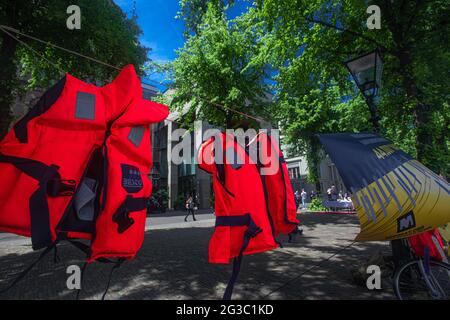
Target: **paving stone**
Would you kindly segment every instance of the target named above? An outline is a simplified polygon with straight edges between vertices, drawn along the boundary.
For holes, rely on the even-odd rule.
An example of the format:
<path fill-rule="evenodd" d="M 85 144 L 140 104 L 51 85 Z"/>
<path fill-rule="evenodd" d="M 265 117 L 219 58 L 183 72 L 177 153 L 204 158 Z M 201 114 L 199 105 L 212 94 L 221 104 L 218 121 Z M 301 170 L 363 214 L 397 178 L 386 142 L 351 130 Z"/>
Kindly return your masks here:
<path fill-rule="evenodd" d="M 269 252 L 247 256 L 243 260 L 242 270 L 234 292 L 233 299 L 394 299 L 392 289 L 388 287 L 373 291 L 357 284 L 352 278 L 351 269 L 379 251 L 389 253 L 388 242 L 368 242 L 356 243 L 328 261 L 325 260 L 352 242 L 359 230 L 359 224 L 356 215 L 306 214 L 299 215 L 304 233 L 296 238 L 294 243 L 287 243 L 287 236 L 280 236 L 283 247 Z M 125 263 L 114 272 L 106 299 L 221 299 L 224 290 L 231 272 L 231 265 L 214 265 L 208 263 L 208 243 L 213 231 L 214 217 L 211 213 L 197 214 L 198 221 L 184 223 L 183 212 L 177 214 L 150 216 L 143 246 L 135 259 Z M 66 267 L 72 264 L 83 265 L 84 255 L 68 244 L 61 243 L 57 248 L 62 262 L 55 264 L 52 253 L 45 257 L 25 278 L 9 291 L 0 295 L 0 299 L 75 299 L 76 292 L 66 288 Z M 0 233 L 0 290 L 40 254 L 31 250 L 30 240 Z M 80 299 L 100 299 L 106 285 L 111 265 L 98 263 L 87 266 Z"/>

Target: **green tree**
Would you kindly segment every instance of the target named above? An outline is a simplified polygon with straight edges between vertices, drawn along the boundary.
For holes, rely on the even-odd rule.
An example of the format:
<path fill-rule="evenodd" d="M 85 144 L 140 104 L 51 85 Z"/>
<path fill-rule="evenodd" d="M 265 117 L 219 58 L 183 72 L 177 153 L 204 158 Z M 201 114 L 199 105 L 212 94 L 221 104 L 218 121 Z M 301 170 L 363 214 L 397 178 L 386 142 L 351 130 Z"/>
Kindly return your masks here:
<path fill-rule="evenodd" d="M 128 18 L 124 12 L 112 1 L 106 0 L 80 0 L 75 2 L 67 0 L 0 0 L 0 24 L 14 28 L 24 33 L 95 58 L 111 65 L 120 67 L 132 63 L 142 74 L 144 64 L 147 60 L 148 49 L 140 45 L 138 39 L 141 31 L 136 23 L 136 17 Z M 15 97 L 24 93 L 32 88 L 44 88 L 60 77 L 63 71 L 86 80 L 97 81 L 108 81 L 119 71 L 23 37 L 17 36 L 36 50 L 42 53 L 51 64 L 20 44 L 11 37 L 0 31 L 0 64 L 2 68 L 0 75 L 0 138 L 4 136 L 12 120 L 11 105 Z M 81 10 L 81 30 L 69 30 L 66 26 L 66 20 L 69 16 L 66 12 L 67 7 L 72 4 L 77 4 Z"/>
<path fill-rule="evenodd" d="M 314 132 L 343 131 L 357 131 L 369 128 L 367 107 L 356 89 L 343 65 L 344 61 L 359 54 L 372 50 L 377 46 L 382 47 L 384 58 L 383 85 L 379 108 L 381 119 L 382 132 L 436 172 L 449 174 L 449 126 L 448 107 L 450 83 L 445 81 L 450 65 L 449 17 L 450 7 L 447 0 L 424 1 L 386 0 L 369 1 L 357 0 L 330 1 L 316 0 L 307 1 L 295 0 L 257 0 L 254 15 L 265 36 L 260 40 L 265 44 L 256 59 L 268 61 L 280 71 L 277 80 L 278 86 L 279 116 L 284 122 L 289 140 L 301 148 L 308 139 L 298 139 Z M 371 3 L 381 7 L 382 26 L 381 30 L 369 30 L 366 26 L 367 15 L 366 10 Z"/>
<path fill-rule="evenodd" d="M 270 86 L 264 82 L 267 75 L 264 67 L 253 60 L 253 56 L 259 51 L 259 44 L 256 40 L 257 35 L 252 29 L 251 21 L 243 17 L 228 21 L 225 14 L 223 6 L 209 3 L 196 32 L 188 37 L 183 48 L 178 51 L 178 57 L 172 64 L 173 87 L 174 91 L 172 105 L 180 111 L 189 103 L 189 109 L 185 115 L 185 120 L 189 122 L 198 117 L 209 121 L 213 124 L 230 127 L 237 123 L 241 124 L 245 118 L 241 115 L 230 110 L 230 108 L 238 111 L 260 116 L 269 116 L 265 113 L 271 100 L 266 98 Z M 257 125 L 253 122 L 249 121 L 248 126 Z"/>
<path fill-rule="evenodd" d="M 208 8 L 208 4 L 218 8 L 224 9 L 226 5 L 230 6 L 234 4 L 235 0 L 179 0 L 180 9 L 177 15 L 177 18 L 182 19 L 185 23 L 185 28 L 184 33 L 187 38 L 190 34 L 194 34 L 198 32 L 198 28 L 202 23 L 202 19 Z M 216 11 L 219 15 L 220 15 L 220 11 Z"/>

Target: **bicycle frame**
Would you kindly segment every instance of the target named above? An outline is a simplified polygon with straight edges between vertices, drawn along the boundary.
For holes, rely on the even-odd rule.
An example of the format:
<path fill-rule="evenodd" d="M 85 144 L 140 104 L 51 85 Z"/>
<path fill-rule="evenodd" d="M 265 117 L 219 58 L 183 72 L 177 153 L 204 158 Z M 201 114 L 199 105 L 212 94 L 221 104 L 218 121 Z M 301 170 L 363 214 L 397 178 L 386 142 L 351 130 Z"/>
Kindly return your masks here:
<path fill-rule="evenodd" d="M 425 247 L 425 255 L 423 259 L 418 260 L 419 269 L 421 273 L 422 278 L 426 285 L 430 294 L 433 299 L 441 299 L 447 296 L 444 291 L 435 277 L 432 273 L 430 267 L 430 258 L 429 249 Z"/>

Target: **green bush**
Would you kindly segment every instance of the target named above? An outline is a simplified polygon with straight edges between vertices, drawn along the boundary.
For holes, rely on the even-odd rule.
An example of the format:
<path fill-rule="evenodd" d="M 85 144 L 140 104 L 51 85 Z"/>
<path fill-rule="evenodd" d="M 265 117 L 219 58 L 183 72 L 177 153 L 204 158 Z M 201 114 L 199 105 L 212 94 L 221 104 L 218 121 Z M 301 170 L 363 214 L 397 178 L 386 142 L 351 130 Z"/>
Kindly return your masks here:
<path fill-rule="evenodd" d="M 321 199 L 317 197 L 313 199 L 308 208 L 309 210 L 314 211 L 326 211 L 327 209 L 323 204 Z"/>
<path fill-rule="evenodd" d="M 186 200 L 183 195 L 180 195 L 175 199 L 174 204 L 174 209 L 176 209 L 180 210 L 185 209 L 185 200 Z"/>
<path fill-rule="evenodd" d="M 161 207 L 163 210 L 167 209 L 168 205 L 168 193 L 167 188 L 158 188 L 153 194 L 154 198 L 158 201 L 161 206 Z"/>

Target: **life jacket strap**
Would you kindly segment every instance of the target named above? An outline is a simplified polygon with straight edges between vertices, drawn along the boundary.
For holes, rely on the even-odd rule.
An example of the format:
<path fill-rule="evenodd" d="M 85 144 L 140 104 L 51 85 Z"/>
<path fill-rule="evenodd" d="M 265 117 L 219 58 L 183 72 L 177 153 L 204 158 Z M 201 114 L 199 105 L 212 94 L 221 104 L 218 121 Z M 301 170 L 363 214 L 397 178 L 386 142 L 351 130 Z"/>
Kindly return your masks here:
<path fill-rule="evenodd" d="M 112 268 L 111 267 L 110 273 L 108 277 L 108 280 L 107 285 L 103 294 L 101 298 L 101 300 L 104 300 L 108 292 L 113 274 L 115 270 L 119 268 L 126 259 L 122 257 L 117 260 Z"/>
<path fill-rule="evenodd" d="M 121 205 L 113 215 L 113 222 L 118 223 L 118 233 L 123 233 L 134 224 L 134 219 L 129 216 L 130 212 L 140 211 L 146 209 L 148 205 L 149 198 L 143 197 L 139 198 L 135 198 L 129 195 L 128 195 Z"/>
<path fill-rule="evenodd" d="M 263 231 L 262 229 L 255 224 L 248 213 L 247 214 L 235 216 L 216 216 L 216 226 L 228 226 L 232 227 L 237 226 L 247 226 L 242 245 L 238 256 L 234 258 L 233 263 L 233 267 L 232 274 L 229 280 L 223 296 L 223 300 L 231 300 L 232 293 L 237 279 L 240 272 L 243 254 L 249 243 L 251 238 L 253 238 Z"/>
<path fill-rule="evenodd" d="M 48 181 L 47 186 L 47 194 L 52 197 L 65 196 L 73 196 L 75 192 L 76 188 L 76 181 L 74 180 L 54 179 L 52 179 Z"/>
<path fill-rule="evenodd" d="M 39 187 L 30 197 L 29 201 L 31 228 L 32 248 L 36 250 L 52 245 L 52 240 L 50 228 L 50 214 L 47 200 L 49 181 L 61 181 L 58 171 L 59 167 L 52 165 L 49 166 L 36 160 L 5 155 L 0 153 L 0 163 L 9 163 L 13 165 L 22 172 L 39 182 Z M 51 191 L 56 195 L 59 195 L 59 189 Z"/>
<path fill-rule="evenodd" d="M 1 290 L 0 289 L 0 294 L 2 294 L 6 292 L 12 288 L 20 281 L 38 264 L 52 249 L 56 248 L 56 243 L 49 246 L 41 253 L 37 259 L 33 261 L 30 265 L 19 274 L 18 274 L 12 282 L 5 288 Z"/>

